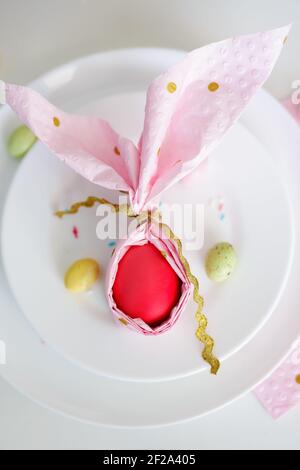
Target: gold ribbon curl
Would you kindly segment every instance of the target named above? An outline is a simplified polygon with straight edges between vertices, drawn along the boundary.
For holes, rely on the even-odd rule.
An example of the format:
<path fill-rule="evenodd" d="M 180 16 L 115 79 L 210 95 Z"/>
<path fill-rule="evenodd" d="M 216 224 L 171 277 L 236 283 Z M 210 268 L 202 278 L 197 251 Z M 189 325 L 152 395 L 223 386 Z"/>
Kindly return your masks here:
<path fill-rule="evenodd" d="M 136 217 L 140 219 L 142 223 L 146 221 L 150 222 L 153 221 L 161 228 L 167 237 L 173 241 L 177 245 L 179 257 L 185 269 L 187 277 L 194 288 L 193 294 L 193 298 L 197 306 L 197 310 L 195 316 L 198 326 L 196 333 L 196 337 L 204 346 L 202 353 L 203 360 L 211 366 L 211 373 L 215 375 L 217 374 L 220 367 L 220 362 L 215 356 L 213 352 L 215 344 L 213 338 L 208 335 L 206 331 L 208 324 L 207 318 L 203 312 L 204 299 L 199 292 L 199 283 L 196 277 L 192 274 L 189 263 L 183 254 L 182 242 L 174 233 L 168 225 L 161 222 L 161 216 L 158 211 L 152 212 L 143 212 L 138 215 L 133 213 L 131 207 L 127 204 L 123 204 L 121 205 L 109 202 L 108 200 L 91 196 L 84 201 L 74 203 L 68 210 L 55 212 L 55 216 L 62 218 L 67 215 L 76 214 L 82 206 L 83 207 L 90 208 L 97 204 L 110 206 L 115 213 L 125 212 L 128 217 Z"/>

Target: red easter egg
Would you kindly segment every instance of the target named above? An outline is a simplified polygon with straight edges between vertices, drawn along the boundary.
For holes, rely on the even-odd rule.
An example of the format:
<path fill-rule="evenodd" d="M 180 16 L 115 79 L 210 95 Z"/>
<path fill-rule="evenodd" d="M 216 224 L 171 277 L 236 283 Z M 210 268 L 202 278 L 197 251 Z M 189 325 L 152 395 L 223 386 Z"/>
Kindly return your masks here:
<path fill-rule="evenodd" d="M 117 306 L 120 310 L 132 318 L 140 318 L 146 323 L 152 327 L 156 326 L 166 320 L 174 306 L 177 304 L 181 296 L 181 290 L 182 282 L 168 262 L 156 247 L 150 243 L 140 246 L 131 246 L 119 263 L 118 270 L 113 287 L 113 296 Z"/>

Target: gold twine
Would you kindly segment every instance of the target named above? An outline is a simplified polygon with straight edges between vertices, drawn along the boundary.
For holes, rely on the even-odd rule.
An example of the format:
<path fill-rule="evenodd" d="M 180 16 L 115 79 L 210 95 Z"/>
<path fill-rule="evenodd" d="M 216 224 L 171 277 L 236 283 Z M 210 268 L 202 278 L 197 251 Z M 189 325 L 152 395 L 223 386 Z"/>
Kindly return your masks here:
<path fill-rule="evenodd" d="M 139 217 L 143 222 L 148 221 L 148 222 L 153 221 L 164 231 L 165 235 L 177 245 L 179 257 L 185 269 L 187 277 L 194 288 L 193 297 L 194 300 L 197 305 L 197 310 L 195 316 L 198 326 L 196 332 L 196 336 L 198 339 L 204 346 L 202 353 L 203 360 L 211 366 L 211 373 L 215 375 L 217 374 L 220 367 L 220 362 L 215 356 L 213 352 L 215 344 L 213 338 L 208 335 L 206 331 L 208 324 L 207 318 L 203 312 L 204 299 L 199 292 L 199 283 L 197 278 L 192 274 L 189 263 L 183 254 L 182 242 L 174 233 L 168 225 L 161 222 L 161 216 L 159 212 L 144 212 L 139 215 L 134 214 L 130 206 L 126 204 L 121 205 L 112 203 L 105 199 L 94 197 L 88 197 L 86 201 L 76 202 L 68 210 L 55 212 L 55 216 L 62 218 L 67 215 L 76 214 L 81 207 L 91 208 L 96 204 L 109 205 L 115 213 L 125 212 L 128 217 Z"/>
<path fill-rule="evenodd" d="M 121 212 L 125 212 L 129 217 L 133 217 L 134 215 L 130 208 L 130 206 L 126 204 L 121 205 L 112 203 L 106 199 L 90 196 L 85 201 L 79 202 L 74 203 L 68 210 L 55 212 L 55 216 L 62 218 L 66 215 L 71 215 L 77 213 L 81 207 L 91 208 L 97 203 L 101 205 L 107 205 L 113 209 L 117 213 Z"/>

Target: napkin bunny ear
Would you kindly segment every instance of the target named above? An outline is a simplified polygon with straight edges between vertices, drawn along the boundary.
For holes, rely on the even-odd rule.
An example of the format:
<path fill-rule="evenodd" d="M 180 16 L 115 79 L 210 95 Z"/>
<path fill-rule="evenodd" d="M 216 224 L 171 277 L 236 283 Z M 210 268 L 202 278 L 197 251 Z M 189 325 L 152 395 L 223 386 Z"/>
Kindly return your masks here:
<path fill-rule="evenodd" d="M 47 147 L 72 168 L 87 179 L 106 188 L 128 192 L 132 197 L 136 190 L 138 182 L 139 158 L 137 149 L 131 141 L 118 135 L 107 122 L 99 118 L 68 114 L 58 109 L 39 94 L 29 88 L 7 84 L 0 82 L 0 102 L 9 104 L 12 109 L 17 113 L 20 118 Z"/>
<path fill-rule="evenodd" d="M 148 90 L 144 129 L 140 142 L 141 164 L 138 190 L 134 201 L 137 208 L 141 208 L 163 191 L 191 172 L 207 155 L 239 117 L 249 101 L 270 75 L 287 37 L 290 28 L 289 26 L 262 33 L 238 37 L 211 44 L 188 54 L 183 60 L 153 81 Z"/>
<path fill-rule="evenodd" d="M 188 54 L 183 60 L 153 81 L 148 90 L 144 126 L 138 150 L 130 140 L 120 137 L 106 121 L 97 118 L 72 115 L 60 111 L 37 93 L 27 88 L 0 83 L 0 102 L 7 102 L 19 116 L 48 147 L 72 168 L 90 181 L 110 189 L 127 191 L 135 214 L 149 208 L 152 201 L 163 191 L 193 171 L 196 167 L 219 142 L 223 136 L 239 117 L 249 101 L 269 76 L 279 55 L 290 28 L 289 26 L 263 33 L 238 37 L 211 44 Z"/>

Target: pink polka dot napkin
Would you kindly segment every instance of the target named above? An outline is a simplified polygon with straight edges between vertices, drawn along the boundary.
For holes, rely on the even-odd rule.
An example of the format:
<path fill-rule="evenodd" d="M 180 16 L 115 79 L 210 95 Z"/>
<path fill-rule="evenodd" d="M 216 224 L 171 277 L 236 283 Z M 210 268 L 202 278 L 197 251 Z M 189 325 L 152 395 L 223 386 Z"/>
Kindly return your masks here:
<path fill-rule="evenodd" d="M 275 419 L 280 417 L 296 405 L 300 403 L 300 339 L 289 356 L 281 365 L 270 377 L 254 390 L 255 395 L 270 415 Z"/>
<path fill-rule="evenodd" d="M 56 156 L 89 181 L 106 188 L 127 192 L 133 210 L 136 214 L 153 207 L 161 193 L 195 170 L 220 141 L 237 120 L 251 99 L 267 80 L 286 42 L 290 27 L 288 26 L 269 31 L 227 39 L 192 51 L 150 83 L 147 94 L 143 132 L 138 142 L 133 142 L 125 136 L 120 136 L 104 119 L 69 114 L 55 107 L 42 96 L 29 88 L 0 82 L 0 103 L 7 103 L 34 133 Z"/>

